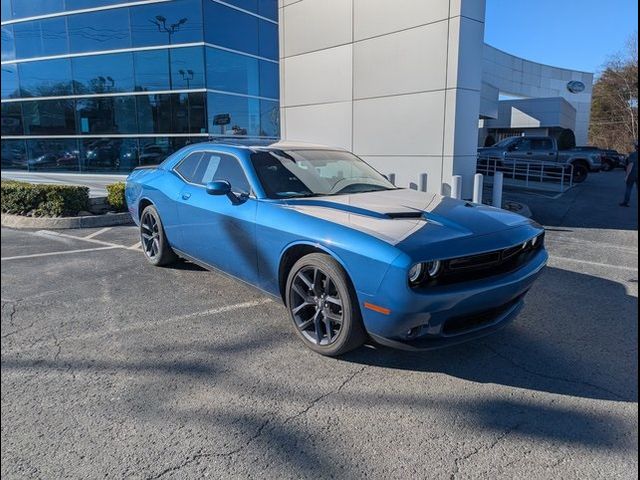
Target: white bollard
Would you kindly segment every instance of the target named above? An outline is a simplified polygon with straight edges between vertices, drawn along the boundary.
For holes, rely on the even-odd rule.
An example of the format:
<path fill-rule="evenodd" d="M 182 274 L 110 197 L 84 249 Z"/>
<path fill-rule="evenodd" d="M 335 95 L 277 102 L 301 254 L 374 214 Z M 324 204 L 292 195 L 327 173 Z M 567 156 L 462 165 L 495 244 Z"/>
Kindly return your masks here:
<path fill-rule="evenodd" d="M 387 177 L 390 182 L 395 186 L 396 178 L 396 174 L 394 173 L 389 173 Z"/>
<path fill-rule="evenodd" d="M 454 198 L 460 200 L 462 195 L 462 176 L 458 175 L 454 175 L 453 177 L 452 175 L 451 190 L 451 198 Z"/>
<path fill-rule="evenodd" d="M 473 202 L 473 203 L 480 204 L 482 203 L 483 189 L 483 174 L 475 174 L 474 179 Z"/>
<path fill-rule="evenodd" d="M 428 186 L 428 174 L 426 173 L 424 173 L 420 175 L 420 191 L 425 192 L 427 192 Z"/>
<path fill-rule="evenodd" d="M 503 172 L 497 172 L 494 174 L 493 185 L 493 194 L 492 205 L 497 208 L 502 208 L 503 186 Z"/>

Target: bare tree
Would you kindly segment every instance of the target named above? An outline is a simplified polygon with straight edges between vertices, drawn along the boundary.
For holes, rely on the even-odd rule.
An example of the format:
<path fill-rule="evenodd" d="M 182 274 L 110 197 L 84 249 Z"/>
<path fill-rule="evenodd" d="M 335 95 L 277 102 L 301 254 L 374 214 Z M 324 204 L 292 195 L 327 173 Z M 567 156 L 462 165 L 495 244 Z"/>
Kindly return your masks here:
<path fill-rule="evenodd" d="M 605 148 L 610 148 L 622 151 L 629 151 L 633 142 L 638 140 L 638 37 L 636 32 L 627 42 L 624 52 L 618 54 L 613 57 L 605 64 L 602 72 L 595 82 L 593 90 L 590 132 L 590 143 Z"/>

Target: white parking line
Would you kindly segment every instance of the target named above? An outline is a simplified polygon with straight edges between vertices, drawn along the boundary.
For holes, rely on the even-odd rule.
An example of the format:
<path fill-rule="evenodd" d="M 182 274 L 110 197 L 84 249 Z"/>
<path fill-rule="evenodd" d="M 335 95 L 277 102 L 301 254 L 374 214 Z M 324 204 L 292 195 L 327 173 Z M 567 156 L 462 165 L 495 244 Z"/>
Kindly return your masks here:
<path fill-rule="evenodd" d="M 140 250 L 142 246 L 140 241 L 137 242 L 129 247 L 126 248 L 129 250 Z"/>
<path fill-rule="evenodd" d="M 54 236 L 70 239 L 88 242 L 100 245 L 113 247 L 118 248 L 126 248 L 125 246 L 117 244 L 110 242 L 103 241 L 92 238 L 84 237 L 80 237 L 63 233 L 46 230 L 40 230 L 34 233 L 37 235 L 43 235 Z"/>
<path fill-rule="evenodd" d="M 106 246 L 100 247 L 93 248 L 72 250 L 41 253 L 4 257 L 0 258 L 1 261 L 9 261 L 14 260 L 34 258 L 52 256 L 74 254 L 89 252 L 108 250 L 117 249 L 123 247 L 115 246 Z"/>
<path fill-rule="evenodd" d="M 100 235 L 107 232 L 107 231 L 111 230 L 111 227 L 107 227 L 102 229 L 101 229 L 83 237 L 82 238 L 86 239 L 90 239 Z"/>
<path fill-rule="evenodd" d="M 600 267 L 610 268 L 617 269 L 634 272 L 638 271 L 638 267 L 629 267 L 611 264 L 595 262 L 585 260 L 573 259 L 575 258 L 561 257 L 552 255 L 548 258 L 560 262 L 571 262 Z"/>

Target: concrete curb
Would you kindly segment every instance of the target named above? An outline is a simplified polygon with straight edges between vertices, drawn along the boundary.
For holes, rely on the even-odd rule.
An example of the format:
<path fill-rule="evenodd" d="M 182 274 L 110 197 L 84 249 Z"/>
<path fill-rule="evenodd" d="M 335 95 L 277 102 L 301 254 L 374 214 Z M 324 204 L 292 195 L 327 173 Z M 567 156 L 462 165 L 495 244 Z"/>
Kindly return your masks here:
<path fill-rule="evenodd" d="M 133 224 L 131 216 L 128 212 L 120 213 L 74 217 L 30 217 L 1 213 L 1 226 L 19 229 L 35 228 L 40 229 L 67 229 L 90 228 L 125 225 Z"/>

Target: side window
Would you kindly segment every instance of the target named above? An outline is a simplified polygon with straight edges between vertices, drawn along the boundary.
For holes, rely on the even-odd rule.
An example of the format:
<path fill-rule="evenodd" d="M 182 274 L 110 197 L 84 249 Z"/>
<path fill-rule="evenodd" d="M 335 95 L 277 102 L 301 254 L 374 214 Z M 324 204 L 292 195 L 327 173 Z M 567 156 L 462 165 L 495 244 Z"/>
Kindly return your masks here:
<path fill-rule="evenodd" d="M 196 173 L 201 162 L 203 155 L 202 151 L 201 152 L 193 153 L 184 159 L 175 167 L 175 171 L 179 173 L 187 182 L 198 183 L 195 179 L 196 179 Z"/>
<path fill-rule="evenodd" d="M 532 148 L 531 141 L 530 139 L 522 138 L 516 145 L 515 151 L 530 151 Z"/>
<path fill-rule="evenodd" d="M 551 140 L 542 138 L 538 139 L 536 139 L 532 140 L 532 149 L 537 151 L 544 150 L 551 150 L 552 148 L 552 144 Z"/>
<path fill-rule="evenodd" d="M 230 183 L 234 192 L 249 194 L 251 189 L 245 174 L 237 159 L 228 155 L 213 153 L 205 153 L 203 160 L 198 167 L 195 177 L 197 183 L 204 185 L 209 182 L 225 180 Z"/>

